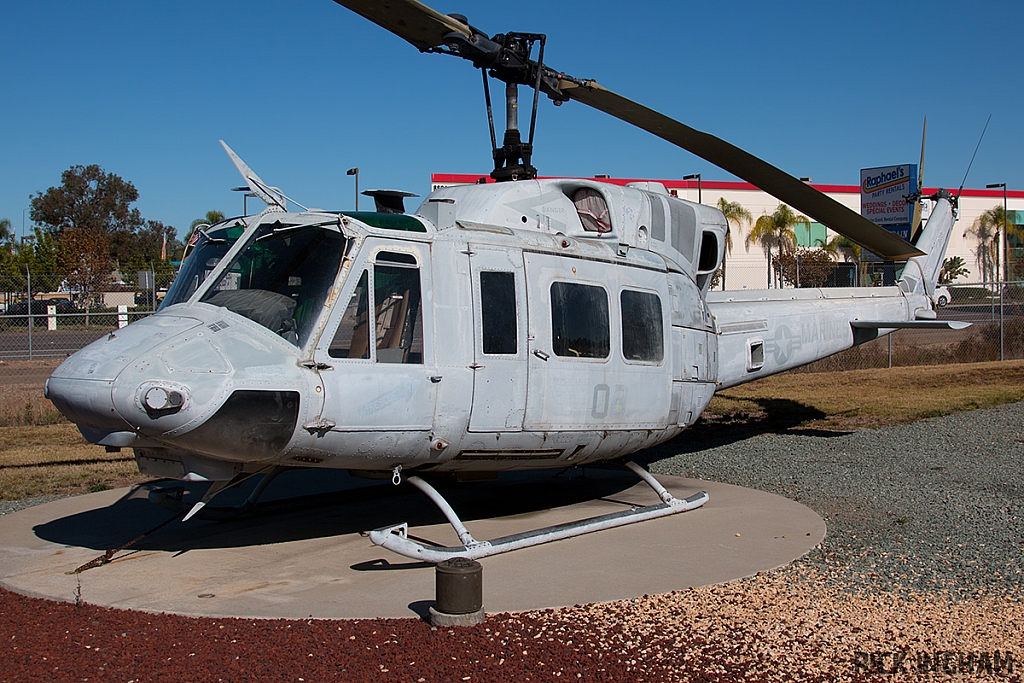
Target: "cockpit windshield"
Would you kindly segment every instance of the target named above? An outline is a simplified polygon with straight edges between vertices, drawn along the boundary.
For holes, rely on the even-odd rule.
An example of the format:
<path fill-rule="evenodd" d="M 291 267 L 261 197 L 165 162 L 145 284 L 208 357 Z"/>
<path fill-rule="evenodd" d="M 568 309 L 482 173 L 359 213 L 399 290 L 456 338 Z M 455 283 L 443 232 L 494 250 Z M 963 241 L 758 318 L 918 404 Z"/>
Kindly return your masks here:
<path fill-rule="evenodd" d="M 258 227 L 246 245 L 201 297 L 200 301 L 228 309 L 266 327 L 291 343 L 301 346 L 307 341 L 338 273 L 348 242 L 336 222 L 317 224 L 293 224 L 276 221 Z"/>
<path fill-rule="evenodd" d="M 220 224 L 206 229 L 198 228 L 193 236 L 194 242 L 175 279 L 161 304 L 160 309 L 186 301 L 196 292 L 200 285 L 217 265 L 231 247 L 243 233 L 246 226 L 242 220 L 236 219 L 226 224 Z"/>

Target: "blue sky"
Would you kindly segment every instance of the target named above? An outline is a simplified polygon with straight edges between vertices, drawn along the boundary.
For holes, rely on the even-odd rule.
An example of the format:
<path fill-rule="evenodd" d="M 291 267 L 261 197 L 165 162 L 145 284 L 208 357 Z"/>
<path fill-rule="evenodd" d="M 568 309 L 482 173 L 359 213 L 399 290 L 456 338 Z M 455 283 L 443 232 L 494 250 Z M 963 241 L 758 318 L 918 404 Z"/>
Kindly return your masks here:
<path fill-rule="evenodd" d="M 489 142 L 479 74 L 461 59 L 419 54 L 415 48 L 329 0 L 252 0 L 247 3 L 182 0 L 173 3 L 39 0 L 5 5 L 0 58 L 0 218 L 8 217 L 19 233 L 30 196 L 60 182 L 60 173 L 74 164 L 96 164 L 136 184 L 142 215 L 182 229 L 210 209 L 240 214 L 239 177 L 216 141 L 222 137 L 267 181 L 309 207 L 351 209 L 355 198 L 349 167 L 360 166 L 360 188 L 392 188 L 427 194 L 431 172 L 488 172 Z M 966 185 L 1006 182 L 1011 189 L 1024 189 L 1024 88 L 1019 38 L 1024 16 L 1021 1 L 836 3 L 795 1 L 711 3 L 518 0 L 510 4 L 472 0 L 435 0 L 436 10 L 462 13 L 488 34 L 512 30 L 548 33 L 547 63 L 576 77 L 593 78 L 610 89 L 744 148 L 793 174 L 825 183 L 857 184 L 861 167 L 918 162 L 922 117 L 929 117 L 925 184 L 958 187 L 987 116 L 993 117 Z M 674 178 L 699 172 L 710 181 L 732 176 L 678 148 L 575 102 L 556 108 L 542 99 L 534 162 L 544 175 Z"/>

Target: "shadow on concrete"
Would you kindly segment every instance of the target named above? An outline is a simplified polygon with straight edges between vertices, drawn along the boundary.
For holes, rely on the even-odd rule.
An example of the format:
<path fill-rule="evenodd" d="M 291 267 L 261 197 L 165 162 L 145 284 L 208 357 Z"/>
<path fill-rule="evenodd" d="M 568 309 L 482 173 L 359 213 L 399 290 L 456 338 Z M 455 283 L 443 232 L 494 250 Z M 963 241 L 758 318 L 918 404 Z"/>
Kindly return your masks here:
<path fill-rule="evenodd" d="M 353 534 L 407 521 L 411 529 L 447 522 L 439 510 L 419 491 L 407 483 L 397 486 L 354 478 L 344 472 L 331 470 L 295 470 L 284 473 L 269 486 L 254 516 L 228 521 L 191 520 L 187 522 L 173 521 L 130 546 L 133 551 L 157 550 L 181 553 L 196 549 L 246 547 Z M 624 470 L 587 467 L 583 477 L 579 470 L 503 473 L 497 480 L 446 485 L 434 483 L 464 521 L 526 514 L 612 496 L 619 496 L 639 481 L 633 474 Z M 178 482 L 164 482 L 139 486 L 110 506 L 79 513 L 38 525 L 33 530 L 39 538 L 58 544 L 104 550 L 118 548 L 177 515 L 148 501 L 149 490 L 163 486 L 186 486 L 184 501 L 188 504 L 198 500 L 207 485 Z M 243 501 L 256 482 L 251 481 L 235 489 L 223 492 L 216 501 L 219 506 Z M 352 566 L 356 570 L 373 571 L 415 568 L 383 562 L 374 566 Z"/>
<path fill-rule="evenodd" d="M 813 407 L 788 399 L 761 398 L 749 400 L 761 408 L 762 414 L 756 418 L 723 416 L 703 417 L 694 425 L 670 441 L 637 454 L 635 460 L 645 465 L 678 455 L 693 453 L 734 443 L 765 434 L 790 434 L 828 438 L 846 435 L 851 432 L 802 428 L 801 425 L 826 417 L 825 413 Z"/>

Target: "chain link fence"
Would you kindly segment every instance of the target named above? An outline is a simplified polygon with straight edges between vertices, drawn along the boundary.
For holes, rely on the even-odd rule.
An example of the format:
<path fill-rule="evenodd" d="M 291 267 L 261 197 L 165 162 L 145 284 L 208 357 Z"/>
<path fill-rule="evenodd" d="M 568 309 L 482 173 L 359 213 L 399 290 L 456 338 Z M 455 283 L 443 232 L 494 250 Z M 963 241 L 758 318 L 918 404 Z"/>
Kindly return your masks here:
<path fill-rule="evenodd" d="M 71 290 L 60 276 L 27 272 L 23 275 L 0 275 L 0 360 L 28 360 L 66 357 L 95 340 L 121 327 L 153 313 L 173 279 L 173 274 L 149 272 L 143 289 L 124 284 L 115 284 L 89 296 Z"/>
<path fill-rule="evenodd" d="M 69 290 L 58 276 L 27 273 L 23 276 L 0 276 L 0 360 L 21 360 L 65 357 L 102 336 L 152 313 L 173 279 L 173 274 L 153 274 L 151 287 L 142 289 L 125 285 L 114 286 L 87 299 Z M 938 309 L 938 319 L 972 322 L 967 330 L 903 330 L 806 366 L 804 371 L 831 371 L 929 364 L 961 363 L 1019 359 L 1024 358 L 1024 283 L 948 285 L 949 302 Z"/>
<path fill-rule="evenodd" d="M 937 319 L 970 322 L 971 326 L 963 330 L 902 330 L 805 366 L 804 371 L 834 371 L 918 365 L 930 365 L 1024 359 L 1024 281 L 999 284 L 980 284 L 948 285 L 949 303 L 937 309 Z"/>

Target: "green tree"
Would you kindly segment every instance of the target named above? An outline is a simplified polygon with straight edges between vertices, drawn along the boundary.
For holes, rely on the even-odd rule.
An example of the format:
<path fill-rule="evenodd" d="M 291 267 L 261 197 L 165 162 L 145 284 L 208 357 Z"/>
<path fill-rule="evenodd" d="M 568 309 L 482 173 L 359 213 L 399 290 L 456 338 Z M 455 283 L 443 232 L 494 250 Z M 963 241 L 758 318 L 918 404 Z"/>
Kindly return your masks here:
<path fill-rule="evenodd" d="M 12 242 L 15 236 L 12 227 L 11 220 L 4 218 L 0 220 L 0 243 L 7 243 Z"/>
<path fill-rule="evenodd" d="M 30 215 L 33 221 L 60 235 L 71 229 L 81 230 L 78 235 L 101 235 L 115 264 L 130 257 L 135 232 L 145 225 L 139 209 L 132 207 L 139 195 L 133 184 L 112 173 L 107 173 L 96 164 L 87 166 L 76 165 L 62 172 L 61 184 L 31 197 Z"/>
<path fill-rule="evenodd" d="M 35 274 L 44 275 L 54 275 L 59 273 L 60 269 L 57 264 L 57 255 L 58 247 L 56 234 L 35 227 L 33 235 L 21 242 L 13 241 L 10 249 L 0 250 L 0 275 L 4 275 L 13 288 L 20 291 L 26 287 L 26 266 Z"/>
<path fill-rule="evenodd" d="M 65 229 L 59 239 L 58 263 L 69 284 L 78 294 L 80 304 L 88 310 L 91 306 L 96 305 L 99 294 L 109 282 L 112 268 L 106 234 L 100 229 L 84 226 Z"/>
<path fill-rule="evenodd" d="M 743 222 L 749 225 L 752 220 L 752 216 L 748 210 L 737 202 L 728 201 L 724 197 L 720 197 L 717 203 L 717 207 L 722 213 L 726 219 L 728 228 L 725 239 L 725 251 L 720 269 L 722 290 L 726 289 L 726 260 L 728 255 L 731 254 L 733 246 L 732 233 L 732 226 L 735 224 L 738 230 Z"/>
<path fill-rule="evenodd" d="M 146 227 L 133 236 L 133 244 L 129 258 L 118 265 L 122 281 L 129 286 L 138 287 L 138 272 L 152 270 L 157 275 L 158 287 L 173 279 L 174 268 L 171 262 L 179 259 L 184 246 L 177 240 L 175 229 L 158 221 L 147 221 Z"/>
<path fill-rule="evenodd" d="M 76 165 L 63 172 L 61 185 L 37 194 L 31 198 L 30 216 L 34 222 L 59 232 L 69 228 L 84 227 L 100 230 L 108 235 L 121 231 L 133 232 L 143 225 L 143 219 L 138 209 L 131 206 L 140 197 L 133 184 L 112 173 L 107 173 L 96 164 L 87 166 Z"/>
<path fill-rule="evenodd" d="M 757 244 L 762 248 L 768 260 L 768 286 L 782 287 L 782 282 L 779 261 L 784 254 L 790 253 L 795 249 L 796 239 L 794 227 L 801 224 L 809 226 L 810 221 L 807 217 L 795 214 L 792 209 L 782 203 L 772 214 L 764 214 L 756 220 L 753 227 L 745 239 L 745 246 L 748 251 L 751 244 Z M 773 257 L 772 250 L 778 255 Z"/>
<path fill-rule="evenodd" d="M 835 270 L 835 255 L 825 248 L 804 248 L 782 254 L 778 259 L 782 280 L 796 287 L 805 288 L 821 287 L 827 282 L 828 278 Z"/>

